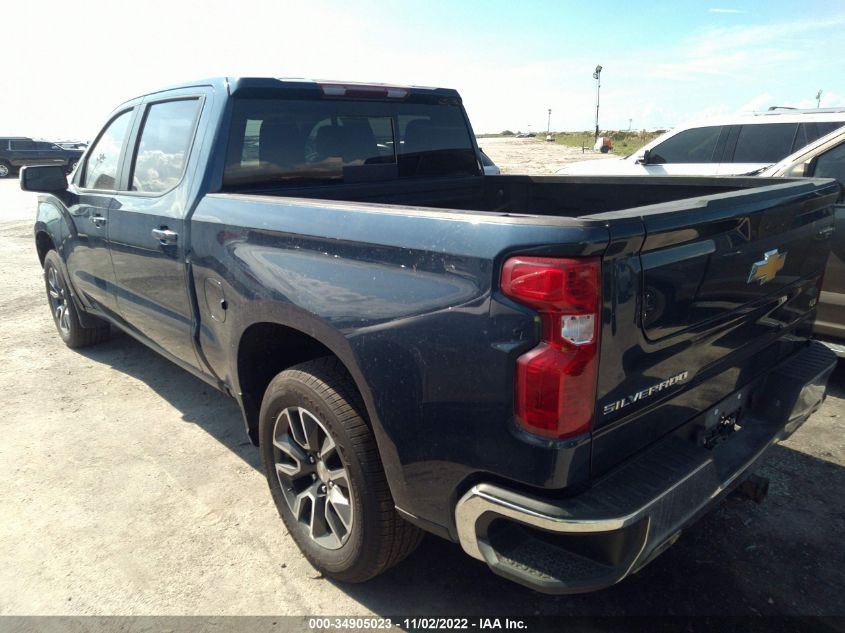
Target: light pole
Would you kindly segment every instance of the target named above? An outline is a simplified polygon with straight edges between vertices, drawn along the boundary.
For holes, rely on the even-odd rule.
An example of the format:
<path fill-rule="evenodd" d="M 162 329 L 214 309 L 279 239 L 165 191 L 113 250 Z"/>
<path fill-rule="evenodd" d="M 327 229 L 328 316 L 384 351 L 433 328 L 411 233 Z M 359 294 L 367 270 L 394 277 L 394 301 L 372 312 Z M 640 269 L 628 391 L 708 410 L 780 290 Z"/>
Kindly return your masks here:
<path fill-rule="evenodd" d="M 819 89 L 816 96 L 817 104 L 817 109 L 820 108 L 820 101 L 822 93 L 822 91 L 823 90 Z"/>
<path fill-rule="evenodd" d="M 548 109 L 548 114 L 547 131 L 547 135 L 551 134 L 550 133 L 550 118 L 552 110 L 550 109 Z"/>
<path fill-rule="evenodd" d="M 602 65 L 597 65 L 593 74 L 593 78 L 596 79 L 596 112 L 595 131 L 595 135 L 594 140 L 597 140 L 599 135 L 599 114 L 600 92 L 600 76 L 602 69 Z"/>

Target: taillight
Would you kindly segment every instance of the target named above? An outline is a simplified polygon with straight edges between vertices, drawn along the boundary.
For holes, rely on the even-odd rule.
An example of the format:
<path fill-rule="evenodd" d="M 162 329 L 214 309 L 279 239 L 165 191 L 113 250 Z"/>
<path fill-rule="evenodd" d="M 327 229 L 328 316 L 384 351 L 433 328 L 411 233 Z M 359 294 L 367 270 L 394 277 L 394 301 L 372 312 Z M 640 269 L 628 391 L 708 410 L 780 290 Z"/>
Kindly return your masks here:
<path fill-rule="evenodd" d="M 541 321 L 541 344 L 517 359 L 515 386 L 515 415 L 519 424 L 528 432 L 556 439 L 574 436 L 590 430 L 595 408 L 600 298 L 600 262 L 598 258 L 583 258 L 571 259 L 518 256 L 507 259 L 502 270 L 501 290 L 508 298 L 537 310 Z"/>

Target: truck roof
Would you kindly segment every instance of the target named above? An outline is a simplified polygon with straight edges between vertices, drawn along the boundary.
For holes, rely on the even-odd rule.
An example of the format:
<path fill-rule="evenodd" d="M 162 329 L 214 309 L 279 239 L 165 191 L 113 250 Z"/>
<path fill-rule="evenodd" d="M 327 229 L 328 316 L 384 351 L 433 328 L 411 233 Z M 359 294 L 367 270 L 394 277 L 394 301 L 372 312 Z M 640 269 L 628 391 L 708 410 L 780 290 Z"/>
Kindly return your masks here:
<path fill-rule="evenodd" d="M 135 99 L 164 92 L 202 86 L 210 86 L 227 91 L 231 96 L 237 93 L 246 95 L 253 92 L 262 92 L 270 90 L 299 90 L 314 91 L 319 89 L 323 86 L 347 86 L 351 88 L 378 88 L 402 90 L 406 90 L 412 95 L 434 95 L 460 99 L 460 95 L 455 89 L 410 85 L 403 85 L 382 83 L 284 77 L 280 78 L 270 77 L 214 77 L 204 79 L 179 83 L 133 97 Z"/>

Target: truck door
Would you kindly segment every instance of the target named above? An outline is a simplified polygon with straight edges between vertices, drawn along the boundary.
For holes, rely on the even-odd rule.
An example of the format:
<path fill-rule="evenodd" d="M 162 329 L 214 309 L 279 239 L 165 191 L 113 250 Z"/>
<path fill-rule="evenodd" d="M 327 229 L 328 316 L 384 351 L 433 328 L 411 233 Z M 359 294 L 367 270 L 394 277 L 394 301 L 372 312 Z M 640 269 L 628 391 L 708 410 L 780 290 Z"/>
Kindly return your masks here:
<path fill-rule="evenodd" d="M 88 154 L 84 166 L 75 176 L 68 208 L 70 236 L 63 245 L 66 262 L 73 286 L 82 296 L 84 302 L 110 314 L 116 314 L 115 277 L 107 242 L 108 232 L 109 208 L 113 202 L 120 175 L 120 169 L 134 115 L 134 109 L 130 107 L 116 114 L 106 125 Z"/>
<path fill-rule="evenodd" d="M 36 142 L 36 148 L 37 152 L 38 164 L 45 165 L 65 165 L 67 161 L 64 151 L 53 143 L 45 142 Z"/>
<path fill-rule="evenodd" d="M 186 171 L 190 149 L 202 103 L 200 96 L 149 102 L 145 105 L 131 153 L 125 162 L 128 175 L 110 210 L 109 239 L 117 286 L 117 299 L 120 313 L 127 325 L 175 358 L 193 367 L 200 367 L 193 343 L 194 322 L 186 255 L 185 217 L 192 197 L 186 186 L 180 186 Z"/>

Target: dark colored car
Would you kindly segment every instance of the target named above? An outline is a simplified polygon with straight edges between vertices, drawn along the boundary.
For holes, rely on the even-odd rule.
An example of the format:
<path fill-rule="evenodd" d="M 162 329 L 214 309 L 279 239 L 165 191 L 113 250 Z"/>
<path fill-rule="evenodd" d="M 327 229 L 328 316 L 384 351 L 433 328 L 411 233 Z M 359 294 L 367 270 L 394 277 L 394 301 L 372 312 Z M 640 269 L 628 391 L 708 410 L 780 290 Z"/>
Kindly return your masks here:
<path fill-rule="evenodd" d="M 116 326 L 239 402 L 248 436 L 259 446 L 272 497 L 292 537 L 312 564 L 331 578 L 353 582 L 368 580 L 406 557 L 426 531 L 454 541 L 497 573 L 545 592 L 574 593 L 606 587 L 646 564 L 677 539 L 686 526 L 744 480 L 770 445 L 794 432 L 821 404 L 836 356 L 810 339 L 839 186 L 827 179 L 486 176 L 459 94 L 454 90 L 293 80 L 228 78 L 188 84 L 130 100 L 113 113 L 69 183 L 60 167 L 24 167 L 21 188 L 40 192 L 34 242 L 44 270 L 46 295 L 60 337 L 72 348 L 98 343 Z"/>
<path fill-rule="evenodd" d="M 4 178 L 14 175 L 21 167 L 33 165 L 57 165 L 62 166 L 68 174 L 74 169 L 83 154 L 83 150 L 71 149 L 65 149 L 54 143 L 43 141 L 37 141 L 27 137 L 0 137 L 0 178 Z"/>

